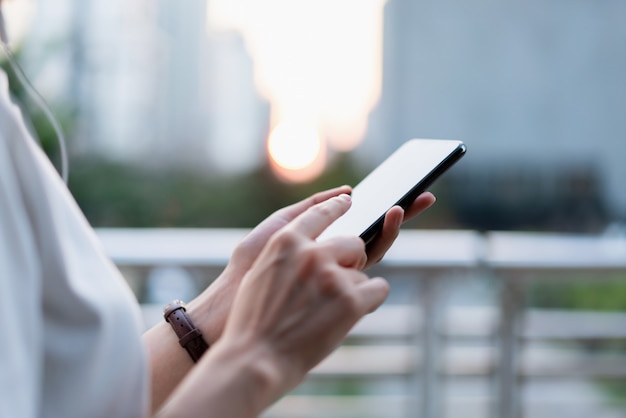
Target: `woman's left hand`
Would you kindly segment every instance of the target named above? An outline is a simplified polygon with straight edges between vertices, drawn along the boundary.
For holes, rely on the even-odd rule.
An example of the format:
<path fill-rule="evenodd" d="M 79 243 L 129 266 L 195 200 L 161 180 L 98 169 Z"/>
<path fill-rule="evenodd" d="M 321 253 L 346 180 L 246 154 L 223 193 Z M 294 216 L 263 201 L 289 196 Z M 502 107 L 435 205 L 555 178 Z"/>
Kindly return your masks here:
<path fill-rule="evenodd" d="M 415 217 L 427 209 L 435 203 L 435 197 L 431 192 L 426 192 L 418 196 L 414 202 L 404 211 L 401 207 L 397 206 L 392 207 L 386 214 L 381 233 L 371 242 L 368 245 L 366 250 L 368 257 L 365 267 L 366 269 L 379 262 L 384 256 L 399 234 L 401 225 L 411 219 Z"/>

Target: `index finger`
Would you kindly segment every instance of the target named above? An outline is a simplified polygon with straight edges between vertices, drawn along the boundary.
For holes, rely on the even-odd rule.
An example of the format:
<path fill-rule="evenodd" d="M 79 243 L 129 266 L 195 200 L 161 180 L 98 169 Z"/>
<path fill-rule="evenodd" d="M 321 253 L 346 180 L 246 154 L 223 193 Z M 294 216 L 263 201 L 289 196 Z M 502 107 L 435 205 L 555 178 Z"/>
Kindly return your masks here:
<path fill-rule="evenodd" d="M 315 239 L 332 223 L 347 211 L 351 204 L 351 197 L 346 194 L 341 194 L 317 204 L 309 208 L 303 213 L 293 220 L 289 227 L 294 228 L 306 236 Z"/>
<path fill-rule="evenodd" d="M 305 211 L 309 208 L 317 204 L 339 195 L 342 194 L 347 194 L 351 193 L 352 187 L 345 185 L 315 193 L 307 198 L 283 208 L 277 212 L 289 221 L 291 220 Z"/>

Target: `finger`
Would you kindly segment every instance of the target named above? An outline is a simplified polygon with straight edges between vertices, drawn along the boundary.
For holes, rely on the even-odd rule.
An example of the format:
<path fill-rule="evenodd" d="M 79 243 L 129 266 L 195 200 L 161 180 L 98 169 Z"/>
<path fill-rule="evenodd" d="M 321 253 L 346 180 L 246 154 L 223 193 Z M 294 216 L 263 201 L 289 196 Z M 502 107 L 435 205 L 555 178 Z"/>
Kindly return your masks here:
<path fill-rule="evenodd" d="M 352 190 L 350 186 L 345 185 L 317 193 L 305 199 L 291 205 L 283 208 L 275 212 L 254 228 L 252 232 L 246 237 L 244 242 L 251 245 L 262 246 L 269 236 L 286 225 L 309 208 L 332 197 L 342 194 L 349 194 Z"/>
<path fill-rule="evenodd" d="M 382 229 L 378 240 L 390 245 L 397 237 L 401 225 L 416 216 L 434 204 L 436 200 L 434 195 L 429 192 L 424 192 L 418 196 L 410 206 L 405 210 L 398 206 L 394 206 L 386 213 Z"/>
<path fill-rule="evenodd" d="M 368 245 L 367 250 L 368 261 L 366 263 L 365 267 L 368 267 L 380 261 L 399 235 L 400 229 L 404 216 L 404 212 L 400 206 L 394 206 L 386 214 L 380 234 Z"/>
<path fill-rule="evenodd" d="M 385 300 L 389 292 L 389 285 L 387 281 L 379 276 L 362 282 L 356 285 L 357 296 L 361 311 L 363 315 L 375 311 Z"/>
<path fill-rule="evenodd" d="M 418 196 L 412 204 L 405 210 L 404 217 L 404 222 L 405 222 L 415 217 L 427 209 L 435 203 L 436 199 L 432 193 L 428 192 L 424 192 Z"/>
<path fill-rule="evenodd" d="M 290 221 L 311 207 L 327 200 L 333 197 L 343 194 L 350 194 L 352 190 L 351 186 L 345 185 L 319 192 L 302 200 L 284 208 L 278 212 L 288 221 Z"/>
<path fill-rule="evenodd" d="M 401 224 L 402 224 L 415 217 L 435 203 L 436 199 L 432 193 L 428 192 L 424 192 L 418 196 L 410 206 L 404 211 L 399 207 L 395 206 L 390 209 L 385 216 L 383 227 L 380 233 L 367 247 L 368 260 L 365 266 L 367 268 L 381 260 L 389 249 L 399 234 Z"/>
<path fill-rule="evenodd" d="M 354 268 L 358 270 L 362 270 L 367 262 L 367 255 L 365 251 L 365 245 L 362 239 L 358 237 L 338 237 L 324 241 L 321 245 L 326 246 L 336 259 L 338 264 L 343 267 Z"/>
<path fill-rule="evenodd" d="M 351 194 L 352 190 L 351 186 L 347 185 L 343 185 L 338 187 L 319 192 L 311 196 L 314 204 L 320 203 L 332 197 L 341 195 L 342 194 Z"/>
<path fill-rule="evenodd" d="M 328 226 L 342 215 L 348 210 L 351 204 L 351 197 L 345 193 L 331 198 L 315 205 L 310 208 L 292 221 L 288 227 L 293 228 L 308 237 L 314 239 L 318 237 Z"/>

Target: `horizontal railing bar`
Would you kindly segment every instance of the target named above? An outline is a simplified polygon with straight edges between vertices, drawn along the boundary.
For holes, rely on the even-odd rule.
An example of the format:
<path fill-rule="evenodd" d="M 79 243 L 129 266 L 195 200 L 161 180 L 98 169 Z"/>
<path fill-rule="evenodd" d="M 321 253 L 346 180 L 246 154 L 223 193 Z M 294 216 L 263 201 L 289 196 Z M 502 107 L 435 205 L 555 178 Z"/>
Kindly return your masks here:
<path fill-rule="evenodd" d="M 626 339 L 626 313 L 614 312 L 547 310 L 543 309 L 529 309 L 524 312 L 523 326 L 519 338 L 527 340 L 595 340 Z M 411 305 L 396 305 L 388 304 L 380 307 L 375 314 L 368 315 L 351 330 L 349 337 L 353 339 L 370 340 L 408 339 L 419 335 L 423 319 L 421 313 Z M 452 307 L 443 311 L 437 329 L 440 337 L 452 340 L 463 339 L 482 339 L 494 337 L 498 329 L 498 310 L 488 307 Z M 162 320 L 162 306 L 158 304 L 142 304 L 142 310 L 147 328 Z"/>
<path fill-rule="evenodd" d="M 294 394 L 283 398 L 262 415 L 263 418 L 284 418 L 305 417 L 315 418 L 325 416 L 331 416 L 335 418 L 366 418 L 397 417 L 408 416 L 407 411 L 413 410 L 416 402 L 416 398 L 406 395 L 374 395 L 370 394 L 358 395 L 314 395 L 306 396 Z M 596 398 L 581 397 L 559 394 L 549 396 L 527 396 L 525 403 L 525 411 L 528 416 L 540 416 L 544 417 L 563 416 L 585 416 L 584 412 L 588 412 L 587 416 L 592 416 L 607 406 Z M 495 400 L 492 396 L 481 394 L 469 394 L 467 395 L 446 395 L 441 401 L 448 417 L 487 417 Z"/>
<path fill-rule="evenodd" d="M 423 360 L 410 344 L 398 345 L 379 345 L 341 346 L 310 373 L 310 378 L 325 379 L 366 378 L 370 379 L 407 376 L 420 372 L 423 366 Z M 569 350 L 546 349 L 541 347 L 530 347 L 525 349 L 517 369 L 518 376 L 537 378 L 626 378 L 625 356 L 617 354 L 583 354 Z M 437 366 L 438 374 L 449 377 L 456 376 L 475 377 L 492 375 L 497 367 L 496 347 L 447 347 L 441 350 L 441 362 Z"/>
<path fill-rule="evenodd" d="M 168 265 L 191 266 L 221 267 L 226 265 L 230 257 L 232 250 L 239 241 L 248 231 L 244 229 L 203 229 L 169 228 L 98 228 L 96 232 L 102 243 L 105 250 L 116 264 L 123 266 L 153 266 Z"/>
<path fill-rule="evenodd" d="M 485 266 L 497 269 L 522 270 L 626 270 L 626 239 L 622 237 L 588 236 L 565 234 L 494 232 L 482 234 L 472 231 L 444 230 L 404 230 L 386 256 L 382 263 L 384 267 L 435 268 L 476 267 Z M 204 266 L 222 266 L 226 264 L 235 245 L 249 230 L 243 229 L 234 229 L 110 228 L 100 228 L 96 231 L 107 253 L 119 265 L 155 266 L 160 265 Z"/>
<path fill-rule="evenodd" d="M 588 270 L 592 271 L 603 270 L 626 270 L 626 238 L 622 237 L 561 234 L 509 232 L 491 232 L 485 235 L 486 253 L 485 264 L 494 269 L 521 270 L 551 270 L 574 271 Z"/>

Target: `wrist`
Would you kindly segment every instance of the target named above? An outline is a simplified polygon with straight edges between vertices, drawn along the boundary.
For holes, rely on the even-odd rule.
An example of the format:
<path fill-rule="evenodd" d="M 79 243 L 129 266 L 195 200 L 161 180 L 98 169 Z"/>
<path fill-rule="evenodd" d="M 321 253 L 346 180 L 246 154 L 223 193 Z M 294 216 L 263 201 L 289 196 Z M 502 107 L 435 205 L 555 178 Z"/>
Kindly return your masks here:
<path fill-rule="evenodd" d="M 226 418 L 256 418 L 281 395 L 279 374 L 261 346 L 248 344 L 241 339 L 222 338 L 197 364 L 182 382 L 162 412 L 163 417 L 176 416 L 196 416 L 201 411 L 211 410 L 212 416 Z M 207 377 L 213 383 L 207 385 Z M 182 410 L 187 412 L 181 415 Z"/>
<path fill-rule="evenodd" d="M 220 337 L 230 310 L 230 302 L 233 298 L 229 294 L 228 280 L 225 280 L 224 273 L 221 276 L 199 295 L 187 304 L 187 311 L 192 320 L 200 330 L 208 344 L 212 346 Z"/>
<path fill-rule="evenodd" d="M 281 354 L 280 350 L 269 342 L 259 337 L 254 332 L 240 332 L 236 333 L 226 330 L 224 335 L 218 342 L 216 347 L 212 347 L 216 352 L 216 356 L 225 360 L 231 357 L 233 361 L 240 361 L 240 365 L 250 377 L 251 381 L 256 382 L 257 390 L 268 405 L 280 398 L 283 394 L 297 386 L 301 382 L 305 375 L 297 364 L 287 361 L 290 356 Z"/>
<path fill-rule="evenodd" d="M 220 340 L 216 347 L 214 360 L 227 367 L 232 367 L 237 370 L 236 374 L 244 381 L 248 383 L 248 399 L 253 399 L 259 413 L 277 399 L 282 393 L 283 376 L 269 349 L 261 344 L 250 344 L 242 339 L 235 339 L 228 338 Z"/>
<path fill-rule="evenodd" d="M 163 308 L 163 316 L 166 322 L 170 324 L 172 329 L 179 339 L 179 345 L 185 349 L 195 363 L 202 357 L 209 347 L 200 329 L 195 324 L 187 312 L 187 307 L 183 301 L 175 300 Z"/>

